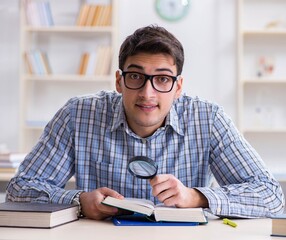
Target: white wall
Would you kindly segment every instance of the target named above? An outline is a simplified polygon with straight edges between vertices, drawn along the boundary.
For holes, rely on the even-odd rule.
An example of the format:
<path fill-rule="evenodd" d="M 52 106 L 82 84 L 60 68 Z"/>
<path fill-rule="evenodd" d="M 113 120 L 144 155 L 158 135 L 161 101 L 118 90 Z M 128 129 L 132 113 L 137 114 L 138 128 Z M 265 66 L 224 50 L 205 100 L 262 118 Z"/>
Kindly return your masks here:
<path fill-rule="evenodd" d="M 142 1 L 138 0 L 120 0 L 120 20 L 119 24 L 120 32 L 120 41 L 133 32 L 136 28 L 155 23 L 165 27 L 177 36 L 179 40 L 183 43 L 185 50 L 186 60 L 183 74 L 185 78 L 185 91 L 192 95 L 197 95 L 217 102 L 224 105 L 228 113 L 234 118 L 235 114 L 236 60 L 236 20 L 236 0 L 192 0 L 190 11 L 187 17 L 180 22 L 170 23 L 160 19 L 156 14 L 154 7 L 154 0 L 146 0 Z"/>
<path fill-rule="evenodd" d="M 6 143 L 10 149 L 16 151 L 18 146 L 18 126 L 19 94 L 19 72 L 18 74 L 19 63 L 18 59 L 19 53 L 19 25 L 18 0 L 1 0 L 0 3 L 0 144 Z"/>
<path fill-rule="evenodd" d="M 185 92 L 191 95 L 198 95 L 203 98 L 216 102 L 223 106 L 228 114 L 235 120 L 236 114 L 236 13 L 236 0 L 191 0 L 191 6 L 190 11 L 187 17 L 179 22 L 171 23 L 163 20 L 156 14 L 154 6 L 155 0 L 119 0 L 119 39 L 120 43 L 137 28 L 151 24 L 157 24 L 165 27 L 177 36 L 183 44 L 185 48 L 185 64 L 183 74 L 185 78 L 184 87 Z M 0 107 L 0 143 L 6 143 L 10 149 L 16 151 L 18 147 L 18 112 L 19 108 L 18 89 L 18 77 L 19 29 L 18 0 L 0 0 L 0 7 Z"/>

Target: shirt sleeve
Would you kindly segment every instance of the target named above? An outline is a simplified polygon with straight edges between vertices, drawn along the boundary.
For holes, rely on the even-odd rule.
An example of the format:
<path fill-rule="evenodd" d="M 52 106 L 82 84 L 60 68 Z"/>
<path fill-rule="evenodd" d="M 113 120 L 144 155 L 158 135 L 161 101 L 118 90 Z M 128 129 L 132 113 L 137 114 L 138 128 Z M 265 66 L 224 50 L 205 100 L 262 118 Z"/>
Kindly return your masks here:
<path fill-rule="evenodd" d="M 9 201 L 22 201 L 29 202 L 34 201 L 38 202 L 61 203 L 71 203 L 74 196 L 77 194 L 78 190 L 65 190 L 64 188 L 66 183 L 74 175 L 74 153 L 73 136 L 74 134 L 69 109 L 71 104 L 67 103 L 64 107 L 59 110 L 53 118 L 47 125 L 39 141 L 29 154 L 26 157 L 19 167 L 18 173 L 12 178 L 7 187 L 6 198 Z"/>
<path fill-rule="evenodd" d="M 210 168 L 219 186 L 211 188 L 196 188 L 206 196 L 209 202 L 209 207 L 212 213 L 219 216 L 246 217 L 269 217 L 275 214 L 283 212 L 284 204 L 284 198 L 282 189 L 280 185 L 271 174 L 266 167 L 261 158 L 251 145 L 241 135 L 236 128 L 231 120 L 226 115 L 220 108 L 215 115 L 212 132 L 210 156 Z"/>

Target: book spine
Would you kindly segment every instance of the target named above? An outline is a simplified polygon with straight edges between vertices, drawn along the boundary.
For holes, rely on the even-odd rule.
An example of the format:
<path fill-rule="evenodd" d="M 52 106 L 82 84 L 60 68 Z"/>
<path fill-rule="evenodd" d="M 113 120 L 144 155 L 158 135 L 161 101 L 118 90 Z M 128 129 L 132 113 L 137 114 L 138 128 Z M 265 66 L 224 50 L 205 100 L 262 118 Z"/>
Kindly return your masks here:
<path fill-rule="evenodd" d="M 83 4 L 80 10 L 80 12 L 78 16 L 76 25 L 79 26 L 85 26 L 86 24 L 88 14 L 90 6 L 91 5 L 85 4 Z"/>
<path fill-rule="evenodd" d="M 85 75 L 94 75 L 96 62 L 97 58 L 96 60 L 96 52 L 91 52 L 93 53 L 90 53 L 89 61 L 88 62 Z"/>
<path fill-rule="evenodd" d="M 37 7 L 37 3 L 35 2 L 29 1 L 28 0 L 27 5 L 26 15 L 29 22 L 27 23 L 30 25 L 36 27 L 41 25 L 40 20 L 39 13 Z"/>
<path fill-rule="evenodd" d="M 24 54 L 24 60 L 26 64 L 26 69 L 29 74 L 34 74 L 34 70 L 32 64 L 29 54 L 26 52 Z"/>
<path fill-rule="evenodd" d="M 45 10 L 47 18 L 47 22 L 48 26 L 52 26 L 54 25 L 54 21 L 53 19 L 51 7 L 49 2 L 45 2 L 44 4 L 45 8 Z"/>

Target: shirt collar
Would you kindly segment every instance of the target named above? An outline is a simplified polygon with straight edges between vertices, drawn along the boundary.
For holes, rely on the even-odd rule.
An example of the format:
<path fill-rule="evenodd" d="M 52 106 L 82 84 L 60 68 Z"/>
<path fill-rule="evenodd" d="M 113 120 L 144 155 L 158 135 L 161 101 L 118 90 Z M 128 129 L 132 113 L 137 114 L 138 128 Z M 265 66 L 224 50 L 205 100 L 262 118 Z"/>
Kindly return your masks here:
<path fill-rule="evenodd" d="M 124 111 L 122 100 L 122 97 L 118 104 L 117 103 L 114 107 L 114 114 L 113 121 L 111 129 L 111 131 L 114 131 L 120 127 L 121 125 L 126 126 L 127 124 Z"/>
<path fill-rule="evenodd" d="M 169 126 L 168 125 L 172 127 L 174 131 L 176 131 L 178 134 L 183 136 L 184 134 L 183 128 L 183 124 L 180 124 L 179 119 L 179 117 L 175 107 L 175 104 L 173 104 L 168 115 L 167 114 L 165 126 Z"/>

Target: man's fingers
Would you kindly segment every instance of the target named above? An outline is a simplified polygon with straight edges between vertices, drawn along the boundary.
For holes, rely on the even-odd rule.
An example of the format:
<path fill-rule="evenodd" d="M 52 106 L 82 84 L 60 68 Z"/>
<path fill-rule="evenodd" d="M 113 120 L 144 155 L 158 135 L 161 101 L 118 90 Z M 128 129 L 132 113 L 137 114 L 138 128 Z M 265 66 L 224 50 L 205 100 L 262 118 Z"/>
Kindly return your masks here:
<path fill-rule="evenodd" d="M 106 187 L 102 187 L 104 188 L 100 188 L 100 191 L 102 195 L 106 196 L 110 196 L 112 197 L 121 199 L 125 197 L 121 195 L 121 194 L 114 190 Z"/>
<path fill-rule="evenodd" d="M 163 183 L 161 182 L 165 182 L 169 180 L 170 176 L 169 174 L 161 174 L 156 176 L 150 180 L 150 185 L 153 187 L 158 184 Z"/>

